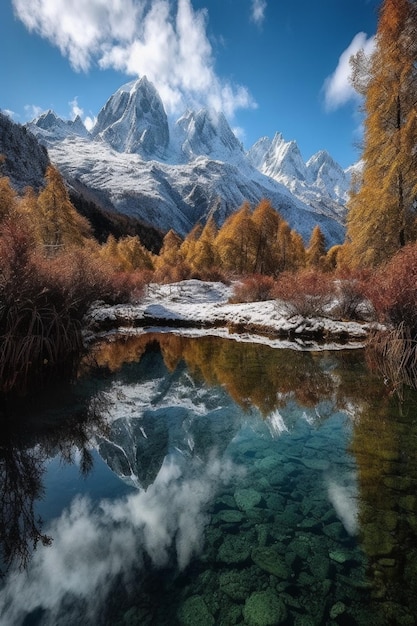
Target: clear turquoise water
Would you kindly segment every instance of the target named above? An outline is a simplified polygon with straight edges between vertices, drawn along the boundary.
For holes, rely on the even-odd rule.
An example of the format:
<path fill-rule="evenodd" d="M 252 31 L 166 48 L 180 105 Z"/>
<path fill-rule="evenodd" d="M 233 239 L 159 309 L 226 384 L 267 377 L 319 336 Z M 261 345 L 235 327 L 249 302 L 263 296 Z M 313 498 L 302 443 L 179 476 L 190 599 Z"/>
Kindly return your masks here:
<path fill-rule="evenodd" d="M 188 340 L 167 336 L 126 340 L 103 348 L 96 356 L 99 367 L 87 371 L 73 387 L 58 391 L 55 397 L 21 410 L 9 410 L 9 422 L 3 433 L 0 458 L 2 478 L 0 531 L 5 574 L 0 591 L 0 623 L 6 626 L 79 624 L 208 626 L 296 624 L 415 624 L 417 580 L 416 393 L 409 391 L 401 403 L 378 378 L 367 372 L 362 352 L 304 353 L 214 339 Z"/>

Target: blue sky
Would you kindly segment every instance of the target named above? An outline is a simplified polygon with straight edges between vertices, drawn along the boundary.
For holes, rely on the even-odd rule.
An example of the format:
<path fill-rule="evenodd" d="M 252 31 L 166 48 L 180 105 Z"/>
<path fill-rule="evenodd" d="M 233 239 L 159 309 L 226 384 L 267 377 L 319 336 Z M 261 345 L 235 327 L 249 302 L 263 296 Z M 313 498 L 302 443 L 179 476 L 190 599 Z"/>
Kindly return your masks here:
<path fill-rule="evenodd" d="M 119 86 L 137 76 L 147 75 L 159 91 L 169 114 L 178 117 L 188 107 L 212 106 L 222 109 L 247 149 L 259 138 L 281 132 L 286 140 L 296 139 L 305 160 L 320 149 L 326 149 L 345 168 L 359 158 L 357 145 L 361 138 L 360 102 L 348 83 L 349 55 L 360 47 L 371 49 L 377 23 L 380 0 L 228 0 L 81 0 L 2 0 L 0 7 L 0 108 L 22 124 L 49 107 L 66 120 L 79 113 L 87 125 L 91 125 L 106 100 Z"/>

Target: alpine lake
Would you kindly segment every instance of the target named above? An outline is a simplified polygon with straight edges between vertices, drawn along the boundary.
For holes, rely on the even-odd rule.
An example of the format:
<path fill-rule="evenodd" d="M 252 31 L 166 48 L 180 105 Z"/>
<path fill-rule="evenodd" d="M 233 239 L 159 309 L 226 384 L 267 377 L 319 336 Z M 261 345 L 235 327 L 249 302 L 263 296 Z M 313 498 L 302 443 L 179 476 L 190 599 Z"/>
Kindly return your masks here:
<path fill-rule="evenodd" d="M 5 407 L 0 448 L 0 539 L 1 543 L 0 622 L 3 626 L 111 626 L 352 625 L 417 624 L 417 392 L 406 388 L 401 398 L 367 368 L 363 349 L 328 351 L 282 349 L 207 336 L 196 339 L 166 332 L 119 336 L 95 346 L 92 357 L 83 363 L 76 383 L 57 388 L 45 398 L 32 400 L 29 406 Z"/>

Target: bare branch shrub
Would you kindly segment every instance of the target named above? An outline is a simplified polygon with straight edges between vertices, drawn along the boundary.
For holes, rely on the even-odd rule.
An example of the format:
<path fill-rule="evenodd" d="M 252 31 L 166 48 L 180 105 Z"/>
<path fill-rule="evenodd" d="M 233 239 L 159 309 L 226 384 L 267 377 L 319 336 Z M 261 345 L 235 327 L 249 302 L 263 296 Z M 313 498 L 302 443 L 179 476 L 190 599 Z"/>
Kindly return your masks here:
<path fill-rule="evenodd" d="M 322 315 L 327 315 L 327 309 L 335 297 L 335 287 L 333 277 L 327 273 L 314 269 L 307 269 L 297 273 L 283 272 L 278 278 L 271 292 L 272 297 L 284 301 L 289 307 L 292 314 L 307 317 Z"/>
<path fill-rule="evenodd" d="M 385 330 L 376 330 L 369 336 L 366 349 L 366 356 L 368 365 L 371 370 L 378 372 L 391 387 L 393 392 L 401 393 L 402 387 L 405 385 L 417 389 L 417 341 L 409 329 L 405 324 L 401 324 L 397 327 Z"/>
<path fill-rule="evenodd" d="M 367 296 L 369 290 L 368 285 L 371 278 L 371 272 L 368 270 L 351 270 L 353 271 L 338 272 L 335 284 L 336 290 L 336 304 L 333 310 L 333 316 L 339 319 L 356 320 L 364 320 L 368 321 L 374 318 L 375 312 L 371 302 Z"/>
<path fill-rule="evenodd" d="M 406 327 L 413 338 L 417 338 L 417 243 L 412 243 L 401 249 L 391 260 L 376 271 L 374 279 L 368 282 L 367 294 L 374 305 L 379 321 L 390 324 L 396 327 Z"/>
<path fill-rule="evenodd" d="M 254 275 L 248 276 L 236 284 L 230 302 L 233 303 L 249 302 L 264 301 L 272 299 L 271 292 L 274 286 L 275 282 L 272 277 L 260 274 L 256 274 Z"/>

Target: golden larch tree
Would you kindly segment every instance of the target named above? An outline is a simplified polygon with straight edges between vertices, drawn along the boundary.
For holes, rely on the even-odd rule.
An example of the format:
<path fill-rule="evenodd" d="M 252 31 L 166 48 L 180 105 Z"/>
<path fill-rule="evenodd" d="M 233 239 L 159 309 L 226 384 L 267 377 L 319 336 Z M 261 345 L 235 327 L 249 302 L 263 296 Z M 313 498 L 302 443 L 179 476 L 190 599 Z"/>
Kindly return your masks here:
<path fill-rule="evenodd" d="M 192 268 L 198 270 L 206 270 L 216 267 L 218 263 L 218 257 L 215 242 L 218 232 L 216 224 L 213 217 L 211 216 L 205 225 L 198 240 L 196 241 L 193 255 L 190 260 Z"/>
<path fill-rule="evenodd" d="M 52 254 L 65 247 L 73 245 L 82 245 L 85 238 L 91 237 L 91 228 L 89 222 L 77 212 L 71 202 L 64 182 L 58 170 L 52 166 L 48 166 L 46 173 L 46 184 L 38 197 L 38 215 L 40 234 L 45 249 Z"/>
<path fill-rule="evenodd" d="M 256 237 L 255 228 L 252 220 L 250 207 L 249 203 L 245 202 L 240 209 L 227 218 L 220 230 L 216 239 L 216 245 L 222 268 L 226 271 L 235 272 L 239 274 L 250 273 L 254 272 L 254 262 L 256 254 Z"/>
<path fill-rule="evenodd" d="M 306 252 L 306 261 L 308 267 L 313 267 L 318 268 L 323 266 L 325 260 L 326 254 L 325 238 L 320 228 L 317 224 L 313 230 L 310 239 Z"/>
<path fill-rule="evenodd" d="M 264 274 L 275 274 L 277 262 L 274 246 L 276 240 L 279 227 L 282 220 L 279 214 L 272 206 L 269 200 L 263 198 L 255 208 L 252 215 L 252 219 L 255 229 L 255 247 L 256 245 L 254 264 L 254 272 Z"/>
<path fill-rule="evenodd" d="M 17 204 L 17 194 L 11 186 L 10 181 L 8 177 L 2 176 L 4 177 L 0 177 L 0 222 L 5 219 L 15 211 Z"/>
<path fill-rule="evenodd" d="M 417 0 L 384 0 L 380 9 L 375 50 L 367 60 L 362 50 L 352 60 L 354 86 L 364 95 L 365 123 L 362 179 L 358 190 L 352 193 L 348 206 L 347 235 L 347 246 L 343 256 L 351 265 L 376 266 L 390 257 L 401 247 L 416 238 L 417 182 Z"/>

